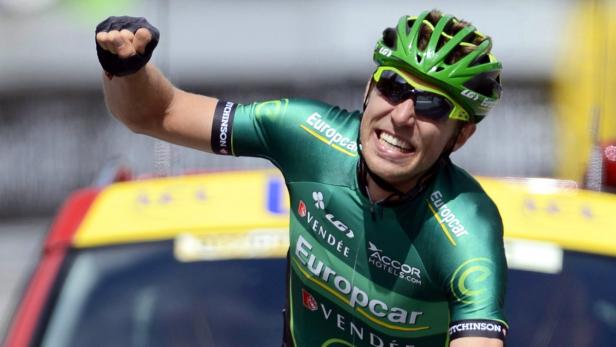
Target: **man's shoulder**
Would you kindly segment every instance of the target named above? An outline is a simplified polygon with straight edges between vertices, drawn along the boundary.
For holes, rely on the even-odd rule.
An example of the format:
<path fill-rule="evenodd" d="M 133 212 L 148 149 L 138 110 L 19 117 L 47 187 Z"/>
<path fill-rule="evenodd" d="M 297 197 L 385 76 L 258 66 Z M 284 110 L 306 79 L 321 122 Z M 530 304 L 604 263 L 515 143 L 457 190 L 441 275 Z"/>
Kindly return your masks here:
<path fill-rule="evenodd" d="M 438 190 L 443 197 L 444 200 L 448 201 L 452 204 L 459 205 L 463 208 L 467 208 L 475 206 L 481 207 L 481 212 L 490 213 L 498 212 L 496 206 L 479 182 L 479 181 L 465 170 L 451 162 L 449 162 L 439 176 L 434 190 Z"/>
<path fill-rule="evenodd" d="M 330 142 L 336 142 L 342 137 L 351 138 L 355 136 L 359 127 L 360 111 L 349 111 L 341 107 L 312 99 L 288 98 L 282 99 L 260 101 L 238 106 L 238 111 L 242 120 L 251 120 L 263 126 L 285 132 L 297 129 L 310 130 L 311 134 L 316 134 Z"/>
<path fill-rule="evenodd" d="M 320 101 L 309 99 L 280 99 L 268 100 L 239 106 L 239 116 L 234 117 L 242 130 L 237 133 L 238 141 L 244 141 L 239 137 L 254 134 L 252 143 L 241 148 L 254 148 L 256 143 L 262 148 L 259 153 L 266 156 L 276 163 L 289 181 L 308 180 L 330 182 L 334 184 L 346 184 L 349 179 L 347 173 L 352 171 L 358 156 L 358 145 L 357 140 L 361 113 L 349 111 L 343 108 Z M 340 172 L 344 172 L 346 177 L 341 177 Z"/>
<path fill-rule="evenodd" d="M 360 111 L 351 111 L 339 106 L 326 103 L 321 101 L 309 99 L 289 99 L 289 106 L 288 113 L 293 115 L 308 126 L 313 129 L 328 136 L 335 133 L 337 129 L 342 133 L 356 131 L 359 127 L 359 122 L 361 117 Z"/>
<path fill-rule="evenodd" d="M 452 233 L 460 239 L 464 236 L 478 237 L 482 238 L 487 235 L 502 237 L 502 221 L 497 207 L 476 179 L 463 169 L 449 162 L 439 175 L 433 189 L 429 192 L 428 199 L 435 213 L 441 220 L 442 224 L 452 226 Z"/>
<path fill-rule="evenodd" d="M 471 266 L 475 266 L 488 269 L 491 273 L 500 274 L 504 271 L 505 267 L 503 248 L 503 230 L 501 217 L 496 206 L 477 181 L 465 171 L 453 165 L 441 172 L 433 189 L 429 192 L 427 197 L 431 215 L 428 224 L 429 228 L 423 237 L 431 243 L 437 243 L 439 251 L 432 254 L 424 253 L 425 261 L 430 264 L 432 279 L 447 290 L 453 290 L 453 283 L 457 283 Z"/>
<path fill-rule="evenodd" d="M 349 111 L 343 108 L 320 101 L 308 99 L 289 99 L 286 114 L 287 120 L 283 122 L 293 131 L 295 141 L 303 143 L 302 148 L 298 153 L 318 153 L 321 162 L 326 166 L 339 162 L 340 158 L 356 159 L 358 147 L 357 141 L 361 114 L 357 111 Z M 330 164 L 326 158 L 332 159 Z"/>
<path fill-rule="evenodd" d="M 339 106 L 333 105 L 319 100 L 304 98 L 283 98 L 281 99 L 276 99 L 257 101 L 252 103 L 240 105 L 243 111 L 246 112 L 253 113 L 258 116 L 295 115 L 299 116 L 316 112 L 326 116 L 347 115 L 360 113 L 357 111 L 349 111 Z"/>

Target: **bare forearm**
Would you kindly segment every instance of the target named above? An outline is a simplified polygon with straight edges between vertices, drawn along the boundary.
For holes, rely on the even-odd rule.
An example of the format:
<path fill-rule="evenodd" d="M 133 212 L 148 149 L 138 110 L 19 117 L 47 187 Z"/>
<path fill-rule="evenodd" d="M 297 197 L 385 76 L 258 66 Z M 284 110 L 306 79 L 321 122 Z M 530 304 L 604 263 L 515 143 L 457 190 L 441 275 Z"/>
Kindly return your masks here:
<path fill-rule="evenodd" d="M 103 84 L 106 102 L 107 106 L 112 113 L 134 131 L 145 132 L 149 129 L 160 127 L 173 99 L 174 93 L 174 87 L 153 64 L 148 64 L 136 73 L 125 77 L 114 77 L 110 79 L 103 75 Z"/>
<path fill-rule="evenodd" d="M 218 99 L 187 92 L 174 87 L 153 64 L 145 64 L 140 59 L 147 55 L 146 48 L 158 39 L 158 31 L 142 18 L 128 17 L 110 17 L 97 26 L 96 42 L 99 60 L 104 69 L 116 76 L 111 78 L 103 74 L 103 86 L 107 105 L 110 111 L 133 131 L 174 143 L 206 151 L 211 151 L 211 135 L 214 115 Z M 131 60 L 138 54 L 143 55 L 139 59 Z"/>
<path fill-rule="evenodd" d="M 492 338 L 472 337 L 464 337 L 466 338 L 461 338 L 451 341 L 450 347 L 503 347 L 504 345 L 503 341 L 496 339 Z"/>

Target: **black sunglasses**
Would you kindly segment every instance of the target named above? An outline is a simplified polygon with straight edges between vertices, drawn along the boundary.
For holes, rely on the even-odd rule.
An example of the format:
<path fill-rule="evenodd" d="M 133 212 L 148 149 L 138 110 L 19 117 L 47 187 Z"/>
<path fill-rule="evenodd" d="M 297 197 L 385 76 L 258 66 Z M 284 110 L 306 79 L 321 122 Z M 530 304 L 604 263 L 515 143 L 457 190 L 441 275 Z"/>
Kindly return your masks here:
<path fill-rule="evenodd" d="M 382 67 L 377 70 L 373 76 L 373 79 L 378 90 L 391 104 L 398 104 L 408 99 L 413 99 L 416 114 L 434 120 L 439 120 L 443 118 L 451 116 L 456 107 L 446 96 L 429 91 L 417 89 L 411 81 L 401 75 L 393 68 L 386 67 Z"/>

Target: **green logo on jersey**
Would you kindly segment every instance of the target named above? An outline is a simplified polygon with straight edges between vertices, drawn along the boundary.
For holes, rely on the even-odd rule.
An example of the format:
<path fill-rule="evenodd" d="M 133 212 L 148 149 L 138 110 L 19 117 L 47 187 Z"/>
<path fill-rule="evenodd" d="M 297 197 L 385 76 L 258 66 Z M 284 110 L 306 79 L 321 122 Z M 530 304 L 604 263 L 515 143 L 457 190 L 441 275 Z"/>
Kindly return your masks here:
<path fill-rule="evenodd" d="M 255 110 L 255 114 L 257 117 L 264 116 L 273 116 L 278 114 L 282 114 L 285 112 L 288 105 L 288 99 L 284 99 L 280 100 L 275 100 L 265 101 L 257 104 Z"/>
<path fill-rule="evenodd" d="M 489 291 L 487 287 L 487 281 L 492 274 L 491 268 L 493 267 L 492 261 L 487 258 L 473 258 L 463 263 L 455 270 L 450 283 L 451 291 L 458 301 L 469 304 L 482 302 L 489 299 Z"/>
<path fill-rule="evenodd" d="M 334 338 L 334 339 L 327 340 L 325 343 L 323 343 L 321 347 L 326 347 L 345 346 L 354 347 L 353 344 L 350 343 L 341 339 Z"/>

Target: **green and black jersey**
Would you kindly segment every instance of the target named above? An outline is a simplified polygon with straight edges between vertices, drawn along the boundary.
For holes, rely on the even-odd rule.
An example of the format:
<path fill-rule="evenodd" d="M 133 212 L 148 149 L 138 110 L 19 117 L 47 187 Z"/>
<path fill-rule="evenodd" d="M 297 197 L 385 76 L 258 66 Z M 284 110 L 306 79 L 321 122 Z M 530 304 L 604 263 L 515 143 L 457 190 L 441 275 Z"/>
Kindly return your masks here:
<path fill-rule="evenodd" d="M 299 347 L 358 346 L 410 346 L 419 347 L 446 346 L 450 339 L 467 336 L 482 336 L 504 339 L 507 327 L 503 313 L 506 270 L 502 234 L 502 223 L 497 208 L 475 180 L 467 173 L 450 162 L 442 167 L 428 188 L 416 198 L 398 205 L 384 206 L 372 203 L 362 192 L 357 173 L 359 159 L 357 138 L 361 114 L 314 101 L 283 99 L 244 105 L 218 101 L 211 144 L 216 153 L 267 158 L 283 172 L 290 195 L 291 210 L 288 293 L 289 301 L 288 323 L 291 344 Z"/>

